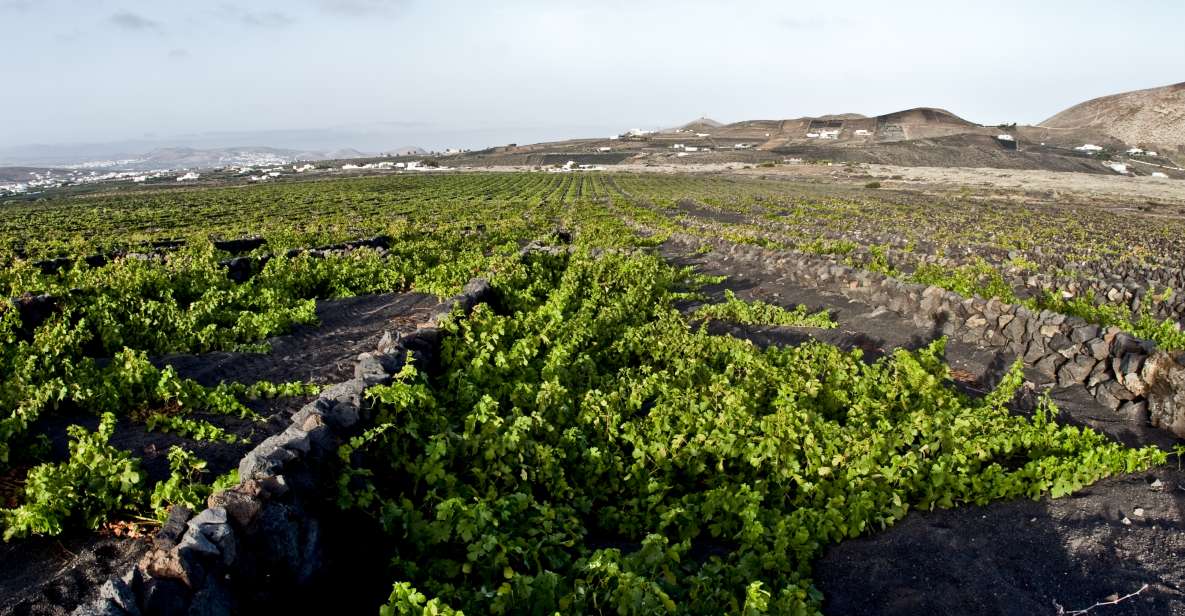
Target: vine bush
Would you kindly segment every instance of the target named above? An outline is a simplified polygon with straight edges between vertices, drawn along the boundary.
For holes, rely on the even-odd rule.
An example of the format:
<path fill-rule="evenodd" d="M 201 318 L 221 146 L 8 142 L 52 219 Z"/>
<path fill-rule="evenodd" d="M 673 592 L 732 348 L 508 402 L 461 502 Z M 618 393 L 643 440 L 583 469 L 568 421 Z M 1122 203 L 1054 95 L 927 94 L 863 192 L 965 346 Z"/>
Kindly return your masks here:
<path fill-rule="evenodd" d="M 392 543 L 391 575 L 397 580 L 383 614 L 617 613 L 622 614 L 805 614 L 818 612 L 822 598 L 811 582 L 811 565 L 825 546 L 891 525 L 912 510 L 1048 495 L 1061 496 L 1110 474 L 1135 471 L 1166 460 L 1157 449 L 1126 449 L 1089 430 L 1055 424 L 1052 404 L 1045 400 L 1031 417 L 1012 416 L 1007 407 L 1024 376 L 1016 364 L 995 392 L 974 400 L 952 388 L 941 342 L 866 364 L 859 354 L 819 343 L 760 351 L 748 342 L 691 329 L 670 303 L 681 274 L 650 255 L 579 255 L 528 259 L 522 271 L 498 278 L 496 305 L 479 305 L 469 318 L 447 321 L 442 374 L 430 378 L 409 365 L 391 384 L 370 390 L 377 407 L 376 425 L 341 449 L 340 505 L 372 515 Z"/>

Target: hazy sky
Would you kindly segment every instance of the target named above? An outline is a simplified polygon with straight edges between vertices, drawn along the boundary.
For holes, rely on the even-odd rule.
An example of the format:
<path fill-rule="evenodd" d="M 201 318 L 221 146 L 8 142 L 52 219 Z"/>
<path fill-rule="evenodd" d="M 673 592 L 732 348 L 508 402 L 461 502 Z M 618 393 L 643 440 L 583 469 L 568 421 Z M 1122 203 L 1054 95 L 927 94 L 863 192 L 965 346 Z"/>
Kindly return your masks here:
<path fill-rule="evenodd" d="M 505 0 L 478 2 L 411 0 L 260 0 L 236 2 L 97 0 L 0 0 L 0 146 L 152 139 L 217 132 L 236 142 L 260 131 L 305 131 L 310 142 L 332 134 L 387 145 L 468 146 L 566 136 L 597 136 L 630 128 L 672 126 L 704 114 L 722 121 L 853 112 L 876 114 L 917 106 L 941 106 L 977 123 L 1037 122 L 1067 106 L 1098 95 L 1185 81 L 1185 4 L 1182 0 L 1074 1 L 797 2 L 785 1 Z"/>

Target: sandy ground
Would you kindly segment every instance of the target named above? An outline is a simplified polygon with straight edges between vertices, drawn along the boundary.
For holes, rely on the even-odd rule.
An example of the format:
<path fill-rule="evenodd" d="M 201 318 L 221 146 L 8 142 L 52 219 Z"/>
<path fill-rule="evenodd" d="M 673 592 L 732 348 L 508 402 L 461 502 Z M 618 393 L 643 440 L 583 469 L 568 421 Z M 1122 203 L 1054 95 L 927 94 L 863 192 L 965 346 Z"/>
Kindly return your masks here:
<path fill-rule="evenodd" d="M 1125 198 L 1138 197 L 1168 201 L 1185 202 L 1185 181 L 1165 178 L 1135 177 L 1035 170 L 1011 170 L 980 168 L 903 167 L 870 164 L 867 171 L 888 187 L 896 185 L 941 185 L 953 187 L 980 186 L 1003 189 L 1050 191 Z M 904 180 L 888 180 L 894 176 L 903 176 Z"/>
<path fill-rule="evenodd" d="M 1121 198 L 1126 200 L 1139 199 L 1185 204 L 1185 180 L 1144 176 L 1137 177 L 1069 172 L 988 168 L 939 167 L 909 167 L 873 164 L 834 165 L 816 164 L 781 164 L 774 167 L 757 167 L 748 163 L 731 162 L 727 163 L 649 164 L 627 163 L 604 167 L 602 171 L 612 173 L 716 174 L 723 173 L 793 180 L 849 182 L 861 184 L 877 180 L 885 188 L 962 190 L 966 188 L 1029 192 L 1033 191 L 1091 198 Z M 498 166 L 494 167 L 472 167 L 457 170 L 470 172 L 493 171 L 533 171 L 533 166 Z"/>

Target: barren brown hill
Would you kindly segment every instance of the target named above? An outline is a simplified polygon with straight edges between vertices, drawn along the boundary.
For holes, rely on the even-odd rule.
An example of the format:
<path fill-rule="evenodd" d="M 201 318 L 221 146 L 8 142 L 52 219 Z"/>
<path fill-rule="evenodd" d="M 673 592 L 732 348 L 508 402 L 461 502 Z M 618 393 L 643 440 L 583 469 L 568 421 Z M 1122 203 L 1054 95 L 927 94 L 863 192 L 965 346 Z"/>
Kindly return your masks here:
<path fill-rule="evenodd" d="M 714 129 L 723 126 L 722 123 L 707 117 L 701 117 L 679 127 L 679 130 L 701 131 L 707 129 Z"/>
<path fill-rule="evenodd" d="M 1129 92 L 1096 98 L 1074 106 L 1055 115 L 1042 123 L 1040 127 L 1059 130 L 1088 129 L 1096 130 L 1131 145 L 1153 145 L 1176 148 L 1185 147 L 1185 82 L 1173 85 Z"/>

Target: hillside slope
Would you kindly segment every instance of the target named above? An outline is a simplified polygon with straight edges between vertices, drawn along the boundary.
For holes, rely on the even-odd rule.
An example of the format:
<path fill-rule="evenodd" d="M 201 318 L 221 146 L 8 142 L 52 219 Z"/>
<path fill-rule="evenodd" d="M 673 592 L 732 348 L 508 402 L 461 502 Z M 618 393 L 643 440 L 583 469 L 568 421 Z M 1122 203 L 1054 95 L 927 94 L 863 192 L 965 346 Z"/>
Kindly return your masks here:
<path fill-rule="evenodd" d="M 1120 140 L 1129 145 L 1153 145 L 1178 147 L 1185 146 L 1185 82 L 1173 85 L 1129 92 L 1096 98 L 1074 106 L 1055 115 L 1042 123 L 1041 127 L 1055 129 L 1092 129 Z"/>

